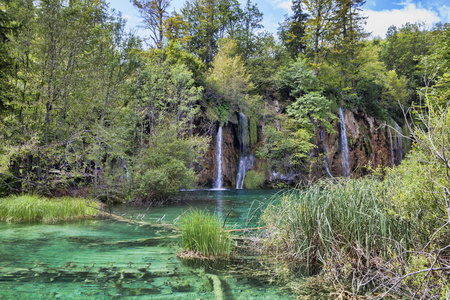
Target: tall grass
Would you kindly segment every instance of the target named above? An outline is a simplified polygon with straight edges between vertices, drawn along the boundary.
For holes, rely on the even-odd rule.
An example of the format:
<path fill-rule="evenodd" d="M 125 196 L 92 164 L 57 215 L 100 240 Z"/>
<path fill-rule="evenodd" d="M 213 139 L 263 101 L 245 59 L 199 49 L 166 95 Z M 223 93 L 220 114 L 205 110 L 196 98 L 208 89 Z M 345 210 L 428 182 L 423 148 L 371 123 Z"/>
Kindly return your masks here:
<path fill-rule="evenodd" d="M 21 196 L 8 196 L 10 197 L 0 199 L 0 220 L 13 221 L 42 221 L 47 222 L 59 220 L 63 220 L 86 217 L 96 215 L 99 211 L 94 207 L 98 207 L 98 202 L 92 202 L 88 203 L 87 199 L 66 197 L 62 198 L 45 198 L 35 195 L 23 195 Z"/>
<path fill-rule="evenodd" d="M 181 241 L 181 245 L 184 249 L 195 252 L 203 256 L 209 257 L 212 256 L 228 256 L 231 251 L 231 240 L 228 233 L 224 231 L 218 218 L 205 211 L 192 210 L 183 220 Z"/>
<path fill-rule="evenodd" d="M 318 263 L 350 263 L 355 268 L 367 266 L 373 262 L 373 258 L 381 257 L 385 258 L 400 247 L 408 247 L 410 227 L 410 223 L 388 212 L 390 208 L 383 200 L 386 186 L 380 181 L 368 178 L 355 179 L 349 179 L 343 180 L 337 184 L 327 181 L 320 182 L 304 190 L 294 190 L 284 194 L 280 202 L 267 208 L 262 217 L 267 225 L 270 246 L 281 254 L 298 261 L 302 261 L 309 266 Z"/>

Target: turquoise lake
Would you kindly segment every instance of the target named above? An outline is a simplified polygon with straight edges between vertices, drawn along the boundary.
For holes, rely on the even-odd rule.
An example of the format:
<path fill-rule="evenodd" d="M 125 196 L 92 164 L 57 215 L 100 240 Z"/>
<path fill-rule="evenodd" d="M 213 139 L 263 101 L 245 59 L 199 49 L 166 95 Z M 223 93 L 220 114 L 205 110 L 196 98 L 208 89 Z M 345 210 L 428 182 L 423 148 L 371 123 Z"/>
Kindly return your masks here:
<path fill-rule="evenodd" d="M 181 192 L 177 203 L 159 207 L 129 206 L 123 205 L 110 208 L 113 213 L 128 219 L 148 222 L 155 225 L 141 226 L 109 219 L 95 219 L 50 223 L 0 223 L 0 299 L 219 299 L 295 299 L 292 293 L 268 276 L 257 274 L 265 274 L 265 262 L 269 259 L 255 255 L 236 255 L 234 259 L 220 262 L 204 262 L 179 259 L 176 255 L 180 251 L 178 233 L 171 225 L 178 223 L 184 213 L 191 209 L 204 209 L 216 214 L 223 220 L 227 217 L 226 224 L 227 229 L 250 227 L 257 225 L 261 209 L 274 199 L 276 191 L 258 190 L 238 190 L 208 191 L 202 190 Z M 218 283 L 222 294 L 218 295 Z"/>

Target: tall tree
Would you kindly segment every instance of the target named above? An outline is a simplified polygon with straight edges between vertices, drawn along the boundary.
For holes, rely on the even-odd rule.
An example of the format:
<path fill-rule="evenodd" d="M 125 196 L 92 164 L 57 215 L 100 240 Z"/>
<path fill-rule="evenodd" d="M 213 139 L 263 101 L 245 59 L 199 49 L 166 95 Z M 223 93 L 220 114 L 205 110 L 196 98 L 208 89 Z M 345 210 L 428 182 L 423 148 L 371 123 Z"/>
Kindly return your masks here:
<path fill-rule="evenodd" d="M 14 71 L 14 66 L 13 59 L 10 53 L 9 42 L 10 38 L 9 37 L 14 31 L 13 25 L 11 21 L 11 17 L 8 10 L 9 1 L 5 1 L 7 2 L 0 4 L 0 118 L 6 110 L 6 108 L 10 106 L 13 99 L 14 92 L 14 87 L 11 81 Z"/>
<path fill-rule="evenodd" d="M 312 53 L 314 68 L 314 73 L 318 74 L 321 66 L 327 54 L 326 50 L 330 45 L 330 40 L 333 35 L 333 23 L 332 16 L 335 8 L 335 4 L 333 0 L 302 0 L 305 9 L 310 14 L 306 24 L 306 28 L 304 38 L 305 43 Z"/>
<path fill-rule="evenodd" d="M 364 26 L 366 18 L 361 15 L 362 10 L 361 7 L 365 2 L 364 0 L 336 0 L 336 5 L 333 14 L 333 18 L 334 22 L 333 26 L 332 45 L 329 60 L 339 70 L 341 79 L 340 87 L 344 90 L 348 90 L 350 93 L 354 93 L 359 76 L 361 66 L 364 62 L 360 58 L 360 53 L 364 47 L 363 40 L 367 35 L 364 31 L 363 24 Z"/>
<path fill-rule="evenodd" d="M 302 7 L 303 5 L 301 0 L 294 0 L 291 7 L 293 11 L 293 15 L 290 17 L 286 17 L 285 21 L 281 24 L 280 29 L 279 35 L 285 46 L 293 58 L 300 54 L 304 51 L 306 47 L 303 39 L 305 34 L 306 26 L 306 22 L 308 18 L 308 14 L 304 12 Z"/>
<path fill-rule="evenodd" d="M 186 2 L 181 11 L 183 17 L 189 34 L 188 48 L 189 52 L 196 53 L 203 61 L 209 65 L 212 61 L 218 50 L 219 40 L 225 38 L 235 39 L 238 44 L 240 53 L 248 57 L 255 45 L 254 30 L 261 27 L 262 14 L 258 10 L 257 6 L 247 1 L 244 11 L 237 0 L 191 0 Z"/>
<path fill-rule="evenodd" d="M 131 0 L 133 4 L 137 7 L 140 13 L 146 28 L 150 31 L 150 38 L 153 42 L 155 47 L 162 48 L 164 33 L 164 23 L 168 17 L 168 9 L 170 5 L 170 0 Z"/>
<path fill-rule="evenodd" d="M 397 74 L 408 78 L 409 101 L 417 100 L 418 96 L 416 92 L 417 88 L 424 86 L 423 75 L 423 71 L 420 67 L 418 57 L 430 54 L 435 40 L 428 30 L 426 29 L 424 24 L 418 23 L 412 24 L 408 23 L 399 28 L 392 26 L 389 28 L 386 35 L 386 39 L 382 44 L 380 56 L 381 61 L 384 62 L 388 70 L 395 70 Z"/>

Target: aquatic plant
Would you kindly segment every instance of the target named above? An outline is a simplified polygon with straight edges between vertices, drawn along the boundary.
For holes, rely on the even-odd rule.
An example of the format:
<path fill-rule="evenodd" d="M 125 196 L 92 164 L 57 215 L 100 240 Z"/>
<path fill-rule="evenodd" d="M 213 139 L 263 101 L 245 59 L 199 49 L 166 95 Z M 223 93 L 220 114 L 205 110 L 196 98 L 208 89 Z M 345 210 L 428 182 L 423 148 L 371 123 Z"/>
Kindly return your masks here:
<path fill-rule="evenodd" d="M 19 196 L 11 196 L 0 199 L 0 220 L 13 221 L 42 221 L 46 222 L 87 217 L 97 215 L 99 206 L 98 202 L 88 200 L 81 198 L 73 198 L 69 197 L 57 198 L 47 198 L 36 195 L 23 195 Z"/>
<path fill-rule="evenodd" d="M 184 217 L 182 227 L 181 244 L 182 248 L 200 255 L 200 256 L 207 257 L 228 256 L 231 252 L 231 240 L 228 233 L 222 228 L 222 225 L 218 218 L 206 211 L 193 210 Z"/>
<path fill-rule="evenodd" d="M 320 263 L 330 266 L 336 263 L 348 269 L 350 273 L 355 270 L 361 270 L 373 263 L 372 259 L 376 257 L 387 258 L 389 254 L 395 253 L 399 247 L 408 247 L 411 239 L 410 235 L 411 223 L 401 218 L 390 214 L 386 203 L 380 200 L 384 190 L 380 181 L 369 178 L 341 180 L 338 184 L 334 184 L 330 181 L 323 181 L 303 190 L 294 190 L 284 193 L 280 202 L 267 208 L 262 217 L 267 224 L 268 236 L 268 247 L 276 250 L 278 254 L 305 263 L 310 266 Z"/>

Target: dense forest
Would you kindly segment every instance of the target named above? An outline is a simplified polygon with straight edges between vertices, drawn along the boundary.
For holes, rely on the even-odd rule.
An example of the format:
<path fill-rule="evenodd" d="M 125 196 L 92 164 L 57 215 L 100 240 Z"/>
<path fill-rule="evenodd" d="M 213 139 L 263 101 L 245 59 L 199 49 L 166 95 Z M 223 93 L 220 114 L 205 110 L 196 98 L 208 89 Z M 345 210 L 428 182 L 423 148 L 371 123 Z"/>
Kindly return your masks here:
<path fill-rule="evenodd" d="M 295 232 L 311 241 L 330 234 L 337 243 L 326 246 L 303 245 L 301 241 L 290 241 L 282 253 L 291 259 L 302 259 L 311 263 L 325 260 L 338 267 L 339 276 L 359 278 L 366 272 L 385 283 L 385 287 L 400 287 L 405 275 L 416 272 L 427 280 L 407 282 L 414 296 L 448 295 L 450 199 L 450 113 L 450 24 L 437 24 L 431 28 L 419 23 L 389 28 L 384 39 L 373 38 L 365 31 L 361 0 L 293 0 L 293 14 L 281 23 L 276 37 L 262 29 L 262 15 L 257 5 L 249 0 L 243 6 L 236 0 L 188 0 L 178 12 L 169 12 L 170 0 L 133 0 L 151 34 L 143 40 L 124 31 L 124 19 L 103 0 L 5 0 L 0 6 L 0 195 L 29 192 L 53 196 L 76 195 L 95 197 L 109 203 L 165 201 L 180 190 L 213 185 L 212 167 L 205 167 L 205 160 L 214 161 L 219 128 L 235 133 L 242 124 L 241 115 L 245 115 L 248 133 L 225 143 L 249 147 L 234 155 L 248 151 L 255 157 L 244 186 L 250 188 L 300 186 L 310 188 L 304 193 L 313 193 L 317 186 L 338 198 L 335 202 L 322 202 L 323 207 L 339 201 L 339 187 L 353 200 L 352 188 L 364 191 L 378 209 L 382 210 L 387 222 L 370 226 L 388 230 L 376 232 L 363 227 L 357 243 L 343 233 L 346 227 L 335 236 L 329 232 Z M 322 140 L 335 138 L 337 153 L 343 151 L 339 140 L 346 128 L 343 119 L 344 112 L 373 125 L 373 133 L 363 126 L 358 127 L 367 161 L 334 168 Z M 284 199 L 281 215 L 266 210 L 265 220 L 288 238 L 303 225 L 285 223 L 287 211 L 312 212 L 312 208 L 293 208 L 294 200 Z M 376 132 L 387 146 L 378 151 L 370 140 Z M 237 180 L 235 174 L 225 184 L 232 188 Z M 350 250 L 346 253 L 330 254 L 337 247 Z M 344 140 L 354 148 L 357 142 L 350 136 Z M 370 241 L 366 232 L 386 240 Z M 393 156 L 393 138 L 401 157 Z M 422 251 L 406 255 L 401 249 Z M 400 241 L 390 249 L 390 238 Z M 390 264 L 380 266 L 379 257 Z M 400 149 L 401 142 L 410 145 Z"/>
<path fill-rule="evenodd" d="M 288 183 L 310 182 L 311 164 L 320 157 L 315 140 L 318 132 L 336 133 L 338 108 L 362 111 L 382 122 L 405 124 L 403 113 L 413 104 L 421 103 L 420 91 L 445 79 L 445 61 L 438 55 L 444 51 L 448 36 L 448 25 L 439 24 L 430 30 L 422 24 L 407 24 L 400 28 L 391 27 L 385 40 L 369 39 L 363 28 L 365 18 L 361 16 L 361 1 L 326 1 L 293 1 L 293 14 L 280 25 L 278 38 L 262 30 L 262 14 L 250 0 L 243 7 L 236 1 L 188 1 L 180 12 L 168 13 L 169 1 L 134 1 L 151 33 L 145 42 L 151 48 L 144 50 L 138 38 L 124 32 L 124 22 L 119 13 L 111 11 L 105 1 L 6 1 L 1 10 L 2 64 L 1 98 L 2 153 L 1 168 L 3 193 L 33 190 L 49 194 L 83 186 L 93 186 L 95 195 L 113 199 L 164 199 L 180 189 L 194 186 L 209 144 L 213 144 L 218 126 L 238 123 L 238 112 L 246 114 L 249 124 L 249 143 L 257 158 L 265 165 L 249 175 L 254 177 L 256 186 L 265 187 L 264 170 L 303 175 Z"/>

